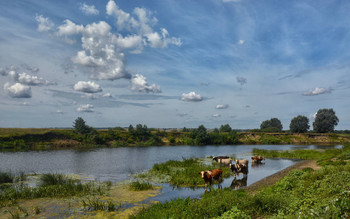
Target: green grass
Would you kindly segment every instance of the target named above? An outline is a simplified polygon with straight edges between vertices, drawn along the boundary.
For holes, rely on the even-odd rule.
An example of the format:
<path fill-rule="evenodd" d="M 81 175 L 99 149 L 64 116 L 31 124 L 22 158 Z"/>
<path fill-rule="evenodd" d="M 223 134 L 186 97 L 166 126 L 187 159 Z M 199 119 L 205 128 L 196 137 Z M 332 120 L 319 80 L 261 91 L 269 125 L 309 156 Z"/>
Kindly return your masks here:
<path fill-rule="evenodd" d="M 254 195 L 246 193 L 244 190 L 232 190 L 229 188 L 211 191 L 202 195 L 201 199 L 177 199 L 162 203 L 158 203 L 148 208 L 144 208 L 137 214 L 132 216 L 132 218 L 259 218 L 350 218 L 350 177 L 349 146 L 345 146 L 344 149 L 331 149 L 323 151 L 292 151 L 275 154 L 273 151 L 273 155 L 283 155 L 296 158 L 305 157 L 312 159 L 317 159 L 324 164 L 320 170 L 315 171 L 310 168 L 292 171 L 279 182 L 262 190 L 258 193 Z M 166 173 L 168 168 L 159 168 Z M 255 151 L 262 155 L 262 151 Z M 311 152 L 315 152 L 313 156 Z"/>
<path fill-rule="evenodd" d="M 104 201 L 95 197 L 91 197 L 93 198 L 89 198 L 82 200 L 82 204 L 84 209 L 91 211 L 116 211 L 120 209 L 120 204 L 119 206 L 115 205 L 115 203 L 111 201 Z"/>
<path fill-rule="evenodd" d="M 107 188 L 102 185 L 96 185 L 93 183 L 89 183 L 83 184 L 79 181 L 70 179 L 62 175 L 48 174 L 44 174 L 41 178 L 42 182 L 41 186 L 36 187 L 32 188 L 22 184 L 15 184 L 12 186 L 8 186 L 0 189 L 0 207 L 11 205 L 15 204 L 17 200 L 22 199 L 31 199 L 47 197 L 53 198 L 57 198 L 74 196 L 91 195 L 95 194 L 99 195 L 103 195 Z"/>
<path fill-rule="evenodd" d="M 184 186 L 191 187 L 200 186 L 204 186 L 204 181 L 201 177 L 200 172 L 202 171 L 215 169 L 220 167 L 223 171 L 223 176 L 224 178 L 228 177 L 232 174 L 230 169 L 227 167 L 221 166 L 215 162 L 211 163 L 211 160 L 208 159 L 209 164 L 204 163 L 203 160 L 191 158 L 189 159 L 184 159 L 181 161 L 177 161 L 171 160 L 164 163 L 159 164 L 155 164 L 151 170 L 145 174 L 137 175 L 141 178 L 146 178 L 150 180 L 158 179 L 162 179 L 162 182 L 168 182 L 176 186 Z"/>
<path fill-rule="evenodd" d="M 131 183 L 130 182 L 129 189 L 133 191 L 138 191 L 149 190 L 153 189 L 153 188 L 152 184 L 145 182 L 144 182 L 135 181 Z"/>
<path fill-rule="evenodd" d="M 6 172 L 0 172 L 0 184 L 5 183 L 12 183 L 14 178 L 15 177 L 11 174 Z"/>

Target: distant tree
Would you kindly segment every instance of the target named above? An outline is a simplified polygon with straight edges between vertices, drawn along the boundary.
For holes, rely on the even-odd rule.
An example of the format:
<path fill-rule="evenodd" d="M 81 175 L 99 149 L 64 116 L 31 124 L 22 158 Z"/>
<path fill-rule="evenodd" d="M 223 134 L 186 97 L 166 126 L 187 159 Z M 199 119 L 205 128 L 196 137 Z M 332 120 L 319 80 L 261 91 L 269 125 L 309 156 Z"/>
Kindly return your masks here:
<path fill-rule="evenodd" d="M 290 131 L 294 133 L 306 133 L 310 126 L 309 125 L 309 119 L 305 116 L 297 115 L 299 116 L 295 117 L 291 120 L 290 127 Z"/>
<path fill-rule="evenodd" d="M 321 109 L 317 112 L 315 120 L 313 123 L 313 128 L 315 132 L 322 133 L 334 132 L 334 127 L 338 124 L 339 120 L 335 113 L 333 109 Z"/>
<path fill-rule="evenodd" d="M 189 132 L 191 130 L 185 127 L 182 129 L 182 132 Z"/>
<path fill-rule="evenodd" d="M 130 124 L 128 128 L 128 132 L 131 133 L 133 133 L 134 129 L 134 127 Z"/>
<path fill-rule="evenodd" d="M 218 128 L 215 128 L 213 131 L 213 133 L 219 133 L 220 132 Z"/>
<path fill-rule="evenodd" d="M 198 128 L 191 131 L 191 136 L 195 141 L 196 144 L 201 145 L 208 144 L 210 139 L 209 138 L 209 134 L 208 136 L 207 129 L 203 126 L 205 125 L 200 125 Z"/>
<path fill-rule="evenodd" d="M 260 128 L 262 130 L 273 127 L 277 128 L 275 129 L 281 131 L 282 131 L 283 127 L 281 121 L 279 119 L 275 118 L 271 118 L 270 120 L 266 120 L 261 123 Z"/>
<path fill-rule="evenodd" d="M 87 133 L 91 132 L 92 128 L 87 125 L 86 124 L 83 118 L 79 117 L 74 121 L 73 127 L 78 133 L 85 134 L 89 134 Z"/>
<path fill-rule="evenodd" d="M 221 125 L 220 130 L 220 132 L 231 132 L 232 130 L 232 129 L 229 124 L 224 124 L 226 125 Z"/>

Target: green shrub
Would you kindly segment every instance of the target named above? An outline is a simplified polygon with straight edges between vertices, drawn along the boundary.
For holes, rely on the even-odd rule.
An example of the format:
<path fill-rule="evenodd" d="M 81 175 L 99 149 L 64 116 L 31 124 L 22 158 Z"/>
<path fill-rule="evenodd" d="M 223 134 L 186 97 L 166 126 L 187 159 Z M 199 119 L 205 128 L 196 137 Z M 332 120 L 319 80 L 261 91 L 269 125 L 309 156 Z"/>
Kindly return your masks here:
<path fill-rule="evenodd" d="M 12 183 L 14 178 L 12 174 L 5 172 L 0 172 L 0 184 L 3 183 Z"/>

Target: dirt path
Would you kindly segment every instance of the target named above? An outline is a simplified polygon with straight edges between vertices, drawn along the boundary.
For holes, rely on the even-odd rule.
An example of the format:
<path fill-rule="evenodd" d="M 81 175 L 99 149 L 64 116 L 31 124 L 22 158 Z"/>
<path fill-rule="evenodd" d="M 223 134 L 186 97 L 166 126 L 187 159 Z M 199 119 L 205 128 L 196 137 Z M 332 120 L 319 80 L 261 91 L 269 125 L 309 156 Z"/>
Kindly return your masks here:
<path fill-rule="evenodd" d="M 283 170 L 278 172 L 259 181 L 254 183 L 251 185 L 245 188 L 245 190 L 249 193 L 254 194 L 260 190 L 268 186 L 272 185 L 280 180 L 285 176 L 292 170 L 300 170 L 308 167 L 317 170 L 321 168 L 322 167 L 318 166 L 315 160 L 304 160 Z"/>

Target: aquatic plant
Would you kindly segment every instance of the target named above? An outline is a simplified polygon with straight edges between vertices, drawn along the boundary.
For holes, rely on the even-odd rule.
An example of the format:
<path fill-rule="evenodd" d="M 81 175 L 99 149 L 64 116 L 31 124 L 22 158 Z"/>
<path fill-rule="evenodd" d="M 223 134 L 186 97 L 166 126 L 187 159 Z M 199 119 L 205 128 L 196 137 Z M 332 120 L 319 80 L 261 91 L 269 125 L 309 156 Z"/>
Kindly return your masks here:
<path fill-rule="evenodd" d="M 9 183 L 13 182 L 14 176 L 11 174 L 7 172 L 0 172 L 0 184 L 5 183 Z"/>
<path fill-rule="evenodd" d="M 121 205 L 117 206 L 111 201 L 105 201 L 100 199 L 96 197 L 92 197 L 92 198 L 83 199 L 82 202 L 83 208 L 90 211 L 96 211 L 100 210 L 105 211 L 115 211 L 119 210 L 120 206 Z"/>
<path fill-rule="evenodd" d="M 135 182 L 130 183 L 129 188 L 130 190 L 135 191 L 140 191 L 153 189 L 153 188 L 152 184 L 145 182 L 133 181 Z"/>

